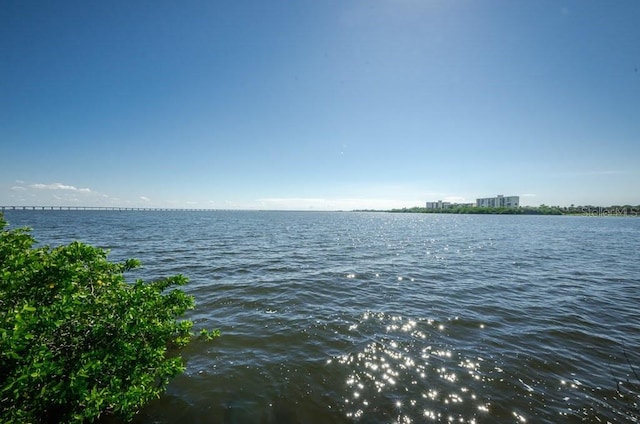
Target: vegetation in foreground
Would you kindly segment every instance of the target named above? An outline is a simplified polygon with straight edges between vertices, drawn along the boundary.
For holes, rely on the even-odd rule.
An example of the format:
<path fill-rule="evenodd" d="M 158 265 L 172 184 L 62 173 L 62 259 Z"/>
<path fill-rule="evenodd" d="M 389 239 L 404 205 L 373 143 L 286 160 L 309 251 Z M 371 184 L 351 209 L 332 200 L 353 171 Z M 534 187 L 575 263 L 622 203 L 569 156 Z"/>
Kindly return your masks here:
<path fill-rule="evenodd" d="M 169 349 L 183 346 L 191 340 L 192 321 L 177 319 L 194 306 L 194 299 L 176 287 L 187 283 L 187 278 L 179 275 L 148 283 L 138 280 L 134 283 L 125 282 L 123 273 L 140 265 L 137 260 L 128 260 L 123 263 L 108 262 L 106 251 L 78 242 L 55 248 L 34 246 L 36 242 L 27 229 L 4 230 L 7 224 L 0 212 L 0 423 L 35 422 L 91 422 L 103 415 L 115 415 L 129 421 L 143 405 L 163 392 L 170 378 L 184 370 L 182 357 L 168 354 Z M 202 331 L 201 336 L 209 338 L 217 336 L 217 331 Z"/>

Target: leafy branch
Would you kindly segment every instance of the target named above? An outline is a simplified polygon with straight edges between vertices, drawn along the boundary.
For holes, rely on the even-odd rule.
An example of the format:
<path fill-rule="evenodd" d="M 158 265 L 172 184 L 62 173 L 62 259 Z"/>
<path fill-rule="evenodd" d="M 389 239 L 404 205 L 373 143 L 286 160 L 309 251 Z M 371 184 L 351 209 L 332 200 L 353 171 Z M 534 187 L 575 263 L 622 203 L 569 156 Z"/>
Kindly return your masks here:
<path fill-rule="evenodd" d="M 7 224 L 0 213 L 0 423 L 29 422 L 89 422 L 106 414 L 117 415 L 129 421 L 144 404 L 162 394 L 171 378 L 184 370 L 182 357 L 167 353 L 169 348 L 185 346 L 192 339 L 191 320 L 179 320 L 187 310 L 195 308 L 194 299 L 178 288 L 189 281 L 185 276 L 177 275 L 148 283 L 138 280 L 133 283 L 126 282 L 123 273 L 139 266 L 138 260 L 128 260 L 122 263 L 110 263 L 104 250 L 77 242 L 55 248 L 34 246 L 35 242 L 27 229 L 4 230 Z M 220 335 L 218 330 L 202 330 L 199 337 L 210 340 Z"/>

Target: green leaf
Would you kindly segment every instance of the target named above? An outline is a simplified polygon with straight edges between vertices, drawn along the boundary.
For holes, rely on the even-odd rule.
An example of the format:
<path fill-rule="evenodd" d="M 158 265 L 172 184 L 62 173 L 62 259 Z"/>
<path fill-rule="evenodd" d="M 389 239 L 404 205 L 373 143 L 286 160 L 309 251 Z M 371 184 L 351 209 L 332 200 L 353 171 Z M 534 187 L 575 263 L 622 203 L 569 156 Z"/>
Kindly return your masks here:
<path fill-rule="evenodd" d="M 35 241 L 26 229 L 0 230 L 0 375 L 0 424 L 18 422 L 45 422 L 50 420 L 49 409 L 54 408 L 59 422 L 91 422 L 105 412 L 117 413 L 125 419 L 131 419 L 140 407 L 163 391 L 170 378 L 184 370 L 184 363 L 179 356 L 166 357 L 167 345 L 186 345 L 191 339 L 192 321 L 180 319 L 187 310 L 194 307 L 194 299 L 178 289 L 166 291 L 169 287 L 186 284 L 188 279 L 180 274 L 148 284 L 138 279 L 133 285 L 126 282 L 123 273 L 140 265 L 133 259 L 120 263 L 108 263 L 106 251 L 78 242 L 52 249 L 46 246 L 34 248 Z M 200 335 L 208 339 L 218 336 L 218 331 L 205 331 Z M 7 225 L 0 212 L 0 229 Z"/>

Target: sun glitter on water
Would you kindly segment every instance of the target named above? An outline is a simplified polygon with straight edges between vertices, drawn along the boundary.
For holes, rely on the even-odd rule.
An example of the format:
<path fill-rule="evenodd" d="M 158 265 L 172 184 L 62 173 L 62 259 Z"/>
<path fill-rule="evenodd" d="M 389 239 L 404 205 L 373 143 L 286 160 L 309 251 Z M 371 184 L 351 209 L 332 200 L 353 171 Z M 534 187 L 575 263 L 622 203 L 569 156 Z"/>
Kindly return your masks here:
<path fill-rule="evenodd" d="M 468 423 L 475 423 L 478 416 L 485 415 L 490 411 L 490 403 L 481 399 L 473 389 L 474 385 L 486 378 L 482 373 L 483 359 L 479 357 L 466 357 L 443 343 L 441 333 L 446 328 L 443 324 L 430 320 L 408 319 L 402 316 L 367 312 L 362 315 L 359 325 L 349 327 L 353 331 L 362 334 L 371 331 L 376 333 L 368 337 L 371 341 L 365 344 L 362 349 L 336 358 L 339 365 L 350 368 L 345 381 L 344 410 L 347 418 L 356 420 L 368 416 L 386 417 L 392 422 L 409 423 L 419 416 L 432 420 Z"/>

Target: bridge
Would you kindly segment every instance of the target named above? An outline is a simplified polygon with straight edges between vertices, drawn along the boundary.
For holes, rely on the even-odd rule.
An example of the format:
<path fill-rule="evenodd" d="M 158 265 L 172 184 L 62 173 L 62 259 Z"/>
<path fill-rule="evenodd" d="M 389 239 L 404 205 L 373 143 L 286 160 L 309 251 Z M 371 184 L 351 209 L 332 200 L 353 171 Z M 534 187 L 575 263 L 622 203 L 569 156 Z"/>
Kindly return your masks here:
<path fill-rule="evenodd" d="M 5 211 L 50 211 L 56 210 L 73 211 L 214 211 L 214 209 L 202 209 L 180 208 L 162 208 L 140 207 L 127 207 L 105 206 L 0 206 L 0 210 L 4 212 Z"/>

